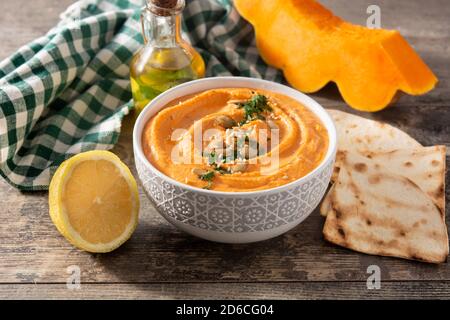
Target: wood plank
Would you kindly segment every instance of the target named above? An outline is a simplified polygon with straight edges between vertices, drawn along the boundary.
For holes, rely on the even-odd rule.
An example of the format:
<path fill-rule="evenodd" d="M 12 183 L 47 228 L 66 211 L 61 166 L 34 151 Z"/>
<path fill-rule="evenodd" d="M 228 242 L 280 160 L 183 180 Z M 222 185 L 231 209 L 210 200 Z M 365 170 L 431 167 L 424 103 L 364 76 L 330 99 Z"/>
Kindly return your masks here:
<path fill-rule="evenodd" d="M 6 186 L 7 192 L 0 193 L 0 203 L 6 203 L 6 211 L 1 213 L 3 222 L 0 226 L 0 254 L 2 261 L 0 268 L 0 282 L 50 282 L 64 282 L 67 277 L 66 268 L 71 265 L 78 265 L 82 272 L 82 282 L 161 282 L 256 281 L 342 281 L 365 280 L 367 266 L 375 264 L 382 268 L 382 280 L 450 280 L 450 267 L 447 263 L 438 266 L 396 259 L 364 255 L 334 246 L 324 241 L 321 232 L 323 219 L 317 211 L 303 223 L 292 231 L 281 237 L 260 243 L 245 245 L 228 245 L 209 242 L 194 238 L 175 229 L 160 216 L 141 190 L 141 220 L 137 230 L 131 240 L 115 252 L 106 255 L 85 253 L 75 249 L 60 236 L 51 222 L 47 212 L 46 193 L 20 193 Z M 131 125 L 127 120 L 115 152 L 134 170 L 131 146 L 129 142 Z M 418 119 L 426 119 L 427 109 L 417 108 L 414 118 L 410 122 L 398 120 L 414 135 Z M 443 136 L 437 135 L 441 139 L 448 139 L 444 120 L 437 116 Z M 423 124 L 420 128 L 425 140 L 427 133 Z M 396 111 L 395 119 L 401 119 Z"/>
<path fill-rule="evenodd" d="M 390 29 L 397 29 L 401 32 L 430 66 L 440 80 L 436 89 L 424 96 L 414 97 L 405 95 L 394 105 L 399 106 L 449 106 L 450 96 L 450 70 L 447 66 L 450 53 L 450 32 L 447 19 L 450 14 L 450 8 L 445 0 L 432 0 L 426 4 L 426 11 L 423 3 L 405 0 L 394 1 L 382 0 L 375 1 L 369 0 L 354 1 L 352 5 L 330 0 L 320 1 L 338 15 L 354 23 L 364 25 L 368 16 L 366 12 L 368 6 L 372 4 L 380 5 L 381 13 L 382 27 Z M 1 1 L 0 6 L 1 12 L 11 12 L 0 21 L 0 28 L 5 36 L 1 37 L 0 60 L 7 57 L 21 46 L 43 34 L 56 24 L 58 15 L 75 0 L 36 0 L 30 3 L 24 0 L 16 1 Z M 330 90 L 328 88 L 312 95 L 325 106 L 332 107 L 345 105 L 335 88 Z M 37 10 L 41 10 L 44 14 L 40 15 L 32 14 Z M 14 34 L 14 37 L 9 37 L 8 34 Z M 33 19 L 28 18 L 33 15 Z"/>
<path fill-rule="evenodd" d="M 59 14 L 65 10 L 65 9 L 77 0 L 35 0 L 31 1 L 21 0 L 15 0 L 13 1 L 0 1 L 0 12 L 2 12 L 2 17 L 0 20 L 0 28 L 1 32 L 0 37 L 0 60 L 5 58 L 17 50 L 21 46 L 45 34 L 50 28 L 54 27 L 58 20 Z"/>
<path fill-rule="evenodd" d="M 0 297 L 57 298 L 119 297 L 128 298 L 195 298 L 214 297 L 221 299 L 233 297 L 250 298 L 368 298 L 411 297 L 418 298 L 449 297 L 450 264 L 436 266 L 390 258 L 377 257 L 360 254 L 328 244 L 322 239 L 321 230 L 323 220 L 316 211 L 301 225 L 286 235 L 261 243 L 249 245 L 222 245 L 196 239 L 176 230 L 160 216 L 140 190 L 142 202 L 141 222 L 133 238 L 119 250 L 107 255 L 85 253 L 75 249 L 60 236 L 48 218 L 47 193 L 20 193 L 0 180 L 0 201 L 3 205 L 0 211 L 0 284 Z M 404 97 L 393 107 L 379 113 L 363 115 L 393 124 L 410 134 L 425 145 L 444 144 L 450 147 L 450 70 L 448 66 L 450 31 L 447 20 L 450 12 L 447 0 L 412 1 L 408 0 L 388 1 L 359 0 L 349 3 L 328 0 L 322 2 L 350 21 L 363 24 L 366 17 L 365 10 L 369 4 L 378 3 L 382 10 L 382 22 L 384 27 L 399 29 L 438 75 L 440 82 L 436 90 L 422 97 Z M 57 20 L 58 15 L 73 0 L 0 1 L 0 11 L 7 12 L 0 21 L 0 59 L 9 55 L 21 45 L 45 33 Z M 329 86 L 313 96 L 325 106 L 360 114 L 344 105 L 335 87 Z M 133 169 L 130 132 L 131 125 L 128 119 L 119 143 L 114 150 Z M 367 266 L 375 264 L 381 266 L 383 285 L 380 291 L 367 291 L 365 284 Z M 75 292 L 68 291 L 64 284 L 68 276 L 66 267 L 77 264 L 82 272 L 83 290 Z M 447 209 L 450 191 L 447 187 Z"/>
<path fill-rule="evenodd" d="M 354 23 L 364 25 L 368 16 L 366 12 L 368 6 L 375 3 L 380 6 L 382 17 L 382 27 L 399 30 L 415 48 L 436 74 L 440 80 L 436 89 L 424 96 L 414 97 L 405 95 L 394 105 L 399 106 L 449 106 L 450 96 L 450 70 L 447 66 L 450 53 L 450 31 L 447 27 L 447 18 L 450 14 L 450 8 L 444 0 L 433 0 L 427 6 L 427 15 L 423 14 L 422 4 L 406 0 L 396 1 L 379 0 L 375 2 L 371 0 L 356 1 L 350 6 L 339 2 L 328 0 L 323 0 L 322 3 L 331 9 L 338 15 Z M 0 49 L 0 60 L 11 54 L 21 46 L 34 39 L 45 34 L 56 23 L 58 15 L 75 0 L 36 0 L 31 3 L 23 0 L 17 1 L 4 1 L 0 3 L 0 12 L 11 12 L 0 21 L 0 28 L 4 35 Z M 312 96 L 325 106 L 332 107 L 345 105 L 335 87 L 331 86 Z M 42 15 L 32 15 L 37 10 L 42 10 Z M 5 36 L 10 34 L 14 34 L 14 37 Z M 34 19 L 28 19 L 31 15 Z"/>
<path fill-rule="evenodd" d="M 450 299 L 450 282 L 427 283 L 429 282 L 416 282 L 382 282 L 380 290 L 368 290 L 365 282 L 350 282 L 346 283 L 324 282 L 266 283 L 257 284 L 251 283 L 225 283 L 153 284 L 81 284 L 80 290 L 68 290 L 65 283 L 59 284 L 12 284 L 0 285 L 0 299 L 193 299 L 197 300 L 204 299 L 216 299 L 220 300 L 235 299 L 343 299 Z"/>

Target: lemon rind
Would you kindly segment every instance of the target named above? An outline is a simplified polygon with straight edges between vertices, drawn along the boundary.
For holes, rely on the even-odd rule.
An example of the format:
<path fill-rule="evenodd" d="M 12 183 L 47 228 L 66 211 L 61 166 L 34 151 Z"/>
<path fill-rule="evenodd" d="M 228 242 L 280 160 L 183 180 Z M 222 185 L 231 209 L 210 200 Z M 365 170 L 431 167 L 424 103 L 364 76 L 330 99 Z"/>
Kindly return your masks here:
<path fill-rule="evenodd" d="M 49 210 L 51 219 L 60 233 L 73 245 L 78 248 L 89 252 L 98 253 L 104 253 L 112 251 L 119 247 L 129 239 L 137 227 L 139 212 L 139 197 L 137 183 L 128 167 L 122 162 L 118 156 L 108 151 L 98 150 L 86 152 L 76 155 L 62 163 L 55 173 L 49 188 Z M 131 220 L 121 235 L 115 239 L 107 243 L 100 243 L 94 244 L 84 240 L 78 232 L 71 226 L 61 197 L 66 183 L 69 179 L 74 169 L 81 163 L 85 161 L 91 161 L 94 160 L 105 160 L 114 164 L 118 169 L 129 185 L 132 199 L 132 211 Z"/>

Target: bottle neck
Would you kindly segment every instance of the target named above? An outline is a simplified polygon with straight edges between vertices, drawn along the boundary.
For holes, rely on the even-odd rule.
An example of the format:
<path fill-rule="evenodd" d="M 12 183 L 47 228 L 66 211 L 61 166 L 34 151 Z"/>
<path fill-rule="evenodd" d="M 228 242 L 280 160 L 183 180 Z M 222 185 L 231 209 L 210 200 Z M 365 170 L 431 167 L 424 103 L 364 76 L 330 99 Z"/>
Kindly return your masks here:
<path fill-rule="evenodd" d="M 169 16 L 159 16 L 150 12 L 150 29 L 148 40 L 147 38 L 149 44 L 159 47 L 173 47 L 177 45 L 181 38 L 181 18 L 180 14 Z"/>
<path fill-rule="evenodd" d="M 149 1 L 141 16 L 144 39 L 146 44 L 163 48 L 168 48 L 176 46 L 181 40 L 181 14 L 185 4 L 185 0 L 178 0 L 173 8 L 169 8 L 159 7 L 151 1 Z"/>

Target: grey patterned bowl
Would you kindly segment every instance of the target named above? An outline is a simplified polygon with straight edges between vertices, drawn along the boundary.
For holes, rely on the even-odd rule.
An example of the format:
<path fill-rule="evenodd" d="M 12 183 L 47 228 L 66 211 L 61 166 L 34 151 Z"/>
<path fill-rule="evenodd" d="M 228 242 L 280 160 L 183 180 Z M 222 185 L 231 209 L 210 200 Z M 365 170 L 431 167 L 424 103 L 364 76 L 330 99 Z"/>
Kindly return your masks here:
<path fill-rule="evenodd" d="M 160 214 L 171 223 L 180 229 L 191 234 L 208 240 L 227 243 L 246 243 L 259 241 L 275 237 L 284 233 L 298 225 L 317 207 L 323 196 L 330 180 L 336 153 L 336 131 L 332 120 L 326 111 L 316 102 L 307 96 L 289 87 L 272 82 L 257 79 L 237 77 L 217 77 L 198 80 L 177 86 L 165 92 L 156 98 L 145 108 L 136 121 L 133 134 L 133 146 L 137 171 L 143 187 Z M 250 192 L 221 192 L 202 189 L 183 184 L 166 176 L 152 166 L 144 155 L 141 144 L 142 132 L 147 121 L 168 103 L 177 98 L 210 89 L 227 87 L 240 87 L 271 90 L 291 97 L 301 102 L 318 116 L 328 130 L 329 138 L 329 149 L 322 163 L 306 176 L 283 186 L 266 190 Z"/>

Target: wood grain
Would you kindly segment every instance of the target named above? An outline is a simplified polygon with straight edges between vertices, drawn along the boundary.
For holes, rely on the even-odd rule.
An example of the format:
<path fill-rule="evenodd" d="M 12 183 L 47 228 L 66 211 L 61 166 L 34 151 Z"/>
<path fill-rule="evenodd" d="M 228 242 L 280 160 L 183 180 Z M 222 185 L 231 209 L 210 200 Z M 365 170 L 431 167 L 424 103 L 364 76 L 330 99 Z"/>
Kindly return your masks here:
<path fill-rule="evenodd" d="M 140 190 L 142 205 L 140 224 L 132 239 L 115 252 L 108 254 L 89 254 L 75 249 L 59 235 L 48 217 L 47 192 L 21 193 L 0 180 L 0 298 L 249 298 L 365 298 L 450 298 L 450 264 L 443 264 L 438 266 L 396 259 L 364 255 L 334 246 L 324 241 L 321 232 L 323 219 L 316 210 L 304 223 L 285 235 L 265 242 L 248 245 L 223 245 L 196 239 L 177 230 L 163 219 Z M 448 24 L 450 9 L 446 0 L 413 1 L 409 0 L 393 1 L 355 0 L 339 1 L 323 0 L 325 4 L 347 19 L 363 24 L 367 16 L 365 12 L 369 3 L 381 6 L 383 27 L 399 29 L 407 38 L 441 79 L 437 88 L 429 94 L 421 97 L 404 97 L 394 106 L 376 114 L 364 114 L 365 117 L 388 122 L 407 132 L 425 145 L 443 144 L 450 147 L 450 70 L 448 66 L 450 31 Z M 0 1 L 0 10 L 3 14 L 0 24 L 0 60 L 12 53 L 21 45 L 43 34 L 56 23 L 58 14 L 73 1 L 67 0 Z M 132 119 L 126 119 L 119 144 L 113 149 L 135 172 L 131 144 Z M 343 104 L 335 86 L 331 85 L 313 96 L 327 108 L 335 108 L 358 114 Z M 368 265 L 379 265 L 382 272 L 382 289 L 373 291 L 366 288 L 367 270 Z M 68 275 L 67 266 L 76 265 L 81 269 L 82 291 L 69 291 L 65 286 Z"/>
<path fill-rule="evenodd" d="M 19 47 L 43 35 L 51 28 L 55 26 L 58 20 L 59 14 L 63 12 L 67 7 L 77 1 L 73 0 L 35 0 L 31 1 L 21 0 L 15 0 L 11 1 L 0 1 L 0 10 L 1 14 L 0 25 L 0 37 L 1 41 L 0 52 L 0 61 L 16 51 Z"/>
<path fill-rule="evenodd" d="M 156 283 L 136 284 L 120 283 L 82 284 L 80 290 L 68 290 L 65 283 L 59 284 L 42 284 L 38 285 L 22 284 L 8 284 L 2 286 L 2 290 L 5 295 L 6 299 L 24 298 L 29 299 L 197 299 L 215 299 L 219 300 L 236 299 L 336 299 L 362 299 L 366 300 L 375 299 L 450 299 L 450 282 L 433 283 L 425 282 L 382 282 L 380 290 L 368 290 L 365 282 L 349 282 L 345 283 L 327 282 L 303 282 L 298 283 L 210 283 L 206 284 L 190 283 L 175 284 L 171 283 Z"/>

